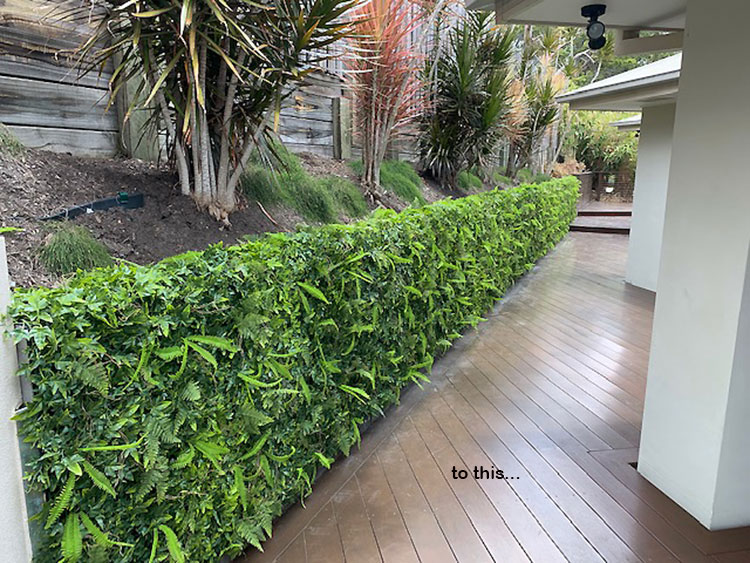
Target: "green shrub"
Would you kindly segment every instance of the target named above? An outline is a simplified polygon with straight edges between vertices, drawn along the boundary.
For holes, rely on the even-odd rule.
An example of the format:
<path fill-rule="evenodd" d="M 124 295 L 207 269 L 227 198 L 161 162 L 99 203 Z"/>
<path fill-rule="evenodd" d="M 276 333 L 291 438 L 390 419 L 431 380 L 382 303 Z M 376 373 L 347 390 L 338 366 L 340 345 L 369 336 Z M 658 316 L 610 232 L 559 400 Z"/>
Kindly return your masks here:
<path fill-rule="evenodd" d="M 359 218 L 367 214 L 368 207 L 363 195 L 359 188 L 353 183 L 345 178 L 333 176 L 327 176 L 318 180 L 325 190 L 331 193 L 339 208 L 350 218 Z"/>
<path fill-rule="evenodd" d="M 553 178 L 549 175 L 544 173 L 536 173 L 533 178 L 532 183 L 544 183 L 549 181 Z"/>
<path fill-rule="evenodd" d="M 457 184 L 460 189 L 469 192 L 481 191 L 483 188 L 483 182 L 478 176 L 468 171 L 461 171 L 458 175 L 457 180 Z"/>
<path fill-rule="evenodd" d="M 422 180 L 410 163 L 396 160 L 385 160 L 381 166 L 381 187 L 385 190 L 394 193 L 400 198 L 409 203 L 423 204 L 425 201 L 422 192 Z M 361 161 L 354 161 L 349 164 L 356 174 L 361 176 L 363 171 L 363 166 Z"/>
<path fill-rule="evenodd" d="M 283 145 L 277 143 L 272 147 L 278 158 L 273 164 L 276 170 L 272 170 L 256 156 L 252 159 L 241 178 L 240 187 L 244 194 L 264 205 L 285 204 L 298 212 L 306 219 L 313 222 L 324 223 L 335 222 L 338 218 L 338 209 L 337 202 L 328 183 L 322 182 L 305 171 L 298 157 L 289 152 Z"/>
<path fill-rule="evenodd" d="M 505 187 L 509 187 L 513 185 L 512 179 L 506 176 L 499 172 L 493 172 L 491 176 L 492 181 L 496 186 Z"/>
<path fill-rule="evenodd" d="M 528 168 L 524 168 L 516 171 L 516 180 L 520 183 L 532 183 L 534 176 L 534 174 L 532 170 Z"/>
<path fill-rule="evenodd" d="M 26 150 L 24 146 L 6 126 L 0 123 L 0 155 L 4 154 L 12 156 L 20 156 L 24 154 Z"/>
<path fill-rule="evenodd" d="M 62 275 L 76 272 L 78 269 L 85 270 L 111 265 L 112 259 L 107 248 L 101 243 L 92 237 L 89 231 L 83 227 L 64 222 L 61 226 L 57 227 L 42 247 L 39 256 L 42 263 L 47 270 L 53 273 Z"/>
<path fill-rule="evenodd" d="M 19 372 L 34 385 L 34 396 L 18 419 L 26 441 L 42 455 L 28 467 L 28 487 L 47 493 L 39 519 L 47 528 L 39 547 L 39 561 L 57 561 L 64 529 L 79 531 L 87 554 L 98 537 L 109 561 L 149 561 L 154 535 L 163 537 L 155 549 L 159 561 L 168 557 L 164 529 L 173 531 L 187 561 L 217 561 L 222 555 L 235 556 L 249 544 L 258 546 L 270 533 L 272 520 L 289 504 L 309 493 L 317 472 L 359 441 L 359 426 L 395 403 L 404 387 L 423 378 L 434 360 L 565 234 L 576 212 L 578 181 L 570 177 L 543 185 L 489 192 L 396 213 L 384 210 L 353 225 L 330 225 L 290 234 L 275 234 L 235 247 L 213 246 L 202 252 L 190 252 L 147 267 L 127 264 L 77 275 L 61 287 L 16 291 L 10 312 L 16 340 L 26 339 L 28 360 Z"/>

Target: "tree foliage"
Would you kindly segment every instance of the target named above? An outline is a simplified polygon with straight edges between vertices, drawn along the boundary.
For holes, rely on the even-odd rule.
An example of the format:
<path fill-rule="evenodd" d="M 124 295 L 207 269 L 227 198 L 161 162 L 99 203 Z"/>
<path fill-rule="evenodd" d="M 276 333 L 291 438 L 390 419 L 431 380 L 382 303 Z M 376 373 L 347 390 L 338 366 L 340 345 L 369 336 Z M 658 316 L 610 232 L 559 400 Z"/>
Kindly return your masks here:
<path fill-rule="evenodd" d="M 433 360 L 565 234 L 574 215 L 579 183 L 570 177 L 541 185 L 489 192 L 397 213 L 383 210 L 370 219 L 351 225 L 331 225 L 287 235 L 277 234 L 236 247 L 214 246 L 205 251 L 175 256 L 153 266 L 122 265 L 78 275 L 61 287 L 16 291 L 11 309 L 16 340 L 26 339 L 28 360 L 19 372 L 34 385 L 34 396 L 18 419 L 23 437 L 41 453 L 28 467 L 28 486 L 47 493 L 40 519 L 48 524 L 37 558 L 42 562 L 98 556 L 107 561 L 214 561 L 240 553 L 248 545 L 258 546 L 270 535 L 272 522 L 288 505 L 309 493 L 317 472 L 359 441 L 359 426 L 394 404 L 405 386 L 423 379 Z"/>
<path fill-rule="evenodd" d="M 130 81 L 141 82 L 127 115 L 136 109 L 136 103 L 153 109 L 153 119 L 168 135 L 182 190 L 218 219 L 225 221 L 236 206 L 235 189 L 243 169 L 253 150 L 262 143 L 268 131 L 276 122 L 285 85 L 301 80 L 311 69 L 304 65 L 304 57 L 331 44 L 347 34 L 350 28 L 343 16 L 354 4 L 354 0 L 262 0 L 255 2 L 240 0 L 93 0 L 83 10 L 101 9 L 103 14 L 96 32 L 81 49 L 82 62 L 88 71 L 114 60 L 115 69 L 110 82 L 112 97 Z"/>
<path fill-rule="evenodd" d="M 349 73 L 349 83 L 354 99 L 355 130 L 361 139 L 363 167 L 362 182 L 370 194 L 375 196 L 380 185 L 380 170 L 389 142 L 418 116 L 420 108 L 418 72 L 422 58 L 417 45 L 409 41 L 410 35 L 419 25 L 424 15 L 421 5 L 412 0 L 367 0 L 354 11 L 357 19 L 355 31 L 350 37 L 351 54 L 346 60 Z"/>
<path fill-rule="evenodd" d="M 584 164 L 589 171 L 597 171 L 616 172 L 620 171 L 634 173 L 637 155 L 638 145 L 637 138 L 633 132 L 622 132 L 611 126 L 612 122 L 629 115 L 629 114 L 607 112 L 576 112 L 571 119 L 570 131 L 567 139 L 568 149 L 576 159 Z"/>
<path fill-rule="evenodd" d="M 436 179 L 456 190 L 458 173 L 463 169 L 484 165 L 487 158 L 494 153 L 503 137 L 513 129 L 510 84 L 512 54 L 516 31 L 512 27 L 504 30 L 493 24 L 491 13 L 472 12 L 463 17 L 447 32 L 448 38 L 446 46 L 437 41 L 433 54 L 429 56 L 424 70 L 426 85 L 427 107 L 422 120 L 419 150 L 423 165 Z"/>

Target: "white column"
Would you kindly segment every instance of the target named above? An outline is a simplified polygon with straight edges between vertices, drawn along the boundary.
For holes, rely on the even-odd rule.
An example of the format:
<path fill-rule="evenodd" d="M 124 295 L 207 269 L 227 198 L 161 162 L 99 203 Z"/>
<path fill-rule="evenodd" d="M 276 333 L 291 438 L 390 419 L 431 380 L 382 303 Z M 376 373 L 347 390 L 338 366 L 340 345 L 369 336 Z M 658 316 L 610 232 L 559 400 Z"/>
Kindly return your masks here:
<path fill-rule="evenodd" d="M 31 546 L 28 530 L 25 497 L 22 482 L 22 471 L 16 425 L 11 419 L 21 402 L 19 381 L 16 375 L 17 362 L 15 345 L 0 336 L 0 552 L 2 560 L 11 563 L 24 563 L 31 560 Z M 5 312 L 10 296 L 4 238 L 0 236 L 0 315 Z M 0 325 L 0 331 L 5 329 Z"/>
<path fill-rule="evenodd" d="M 652 291 L 656 291 L 661 251 L 674 125 L 675 103 L 643 108 L 639 142 L 634 197 L 632 222 L 630 234 L 626 281 L 633 285 Z"/>
<path fill-rule="evenodd" d="M 711 530 L 750 524 L 750 281 L 748 277 L 750 238 L 750 39 L 740 23 L 750 21 L 750 3 L 745 0 L 688 0 L 687 25 L 676 117 L 652 345 L 638 471 Z"/>

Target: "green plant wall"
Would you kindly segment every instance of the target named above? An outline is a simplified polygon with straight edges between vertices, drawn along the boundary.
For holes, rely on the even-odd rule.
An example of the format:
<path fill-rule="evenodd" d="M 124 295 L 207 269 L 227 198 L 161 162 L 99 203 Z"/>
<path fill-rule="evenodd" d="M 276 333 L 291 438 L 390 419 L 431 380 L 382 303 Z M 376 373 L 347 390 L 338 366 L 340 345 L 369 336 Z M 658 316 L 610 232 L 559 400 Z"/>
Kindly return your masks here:
<path fill-rule="evenodd" d="M 214 246 L 202 252 L 190 252 L 145 268 L 126 264 L 79 274 L 62 287 L 17 291 L 11 309 L 17 340 L 28 339 L 28 361 L 19 372 L 34 384 L 34 397 L 20 418 L 22 435 L 41 454 L 28 468 L 28 485 L 45 492 L 48 500 L 39 518 L 46 531 L 38 561 L 76 560 L 131 561 L 216 561 L 224 554 L 232 556 L 270 536 L 272 519 L 285 507 L 309 493 L 316 474 L 359 441 L 359 426 L 396 402 L 403 387 L 425 378 L 435 358 L 479 318 L 512 284 L 564 236 L 575 214 L 578 182 L 567 178 L 538 185 L 484 193 L 397 213 L 385 211 L 354 225 L 330 225 L 289 235 L 275 234 L 237 247 Z"/>

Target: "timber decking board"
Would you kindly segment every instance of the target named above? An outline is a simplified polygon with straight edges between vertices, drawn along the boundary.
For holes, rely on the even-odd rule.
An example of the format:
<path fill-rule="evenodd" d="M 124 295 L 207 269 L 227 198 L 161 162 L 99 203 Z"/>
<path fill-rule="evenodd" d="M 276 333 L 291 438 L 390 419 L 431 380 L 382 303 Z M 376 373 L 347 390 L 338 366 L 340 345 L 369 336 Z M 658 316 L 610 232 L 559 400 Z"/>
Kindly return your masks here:
<path fill-rule="evenodd" d="M 247 563 L 341 561 L 392 562 L 561 561 L 750 563 L 750 527 L 711 533 L 639 475 L 629 464 L 637 458 L 654 299 L 653 295 L 623 283 L 627 237 L 572 233 L 503 299 L 476 331 L 471 331 L 435 364 L 430 382 L 423 390 L 413 387 L 404 392 L 401 403 L 364 433 L 361 448 L 335 464 L 316 484 L 305 511 L 297 505 L 275 523 L 274 537 L 264 544 L 265 554 L 252 550 L 239 560 Z M 494 465 L 512 480 L 454 480 L 450 474 L 453 466 L 460 468 Z"/>

